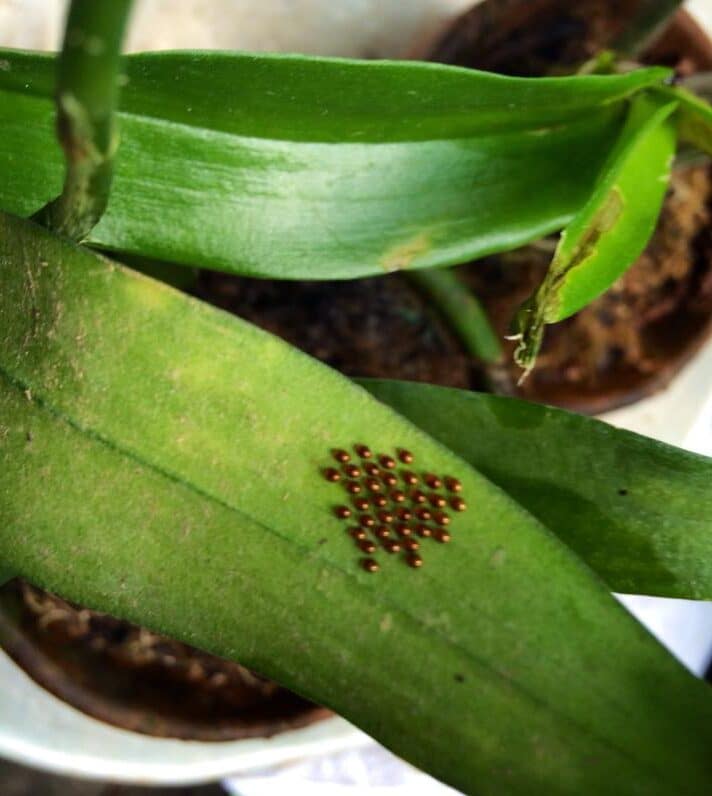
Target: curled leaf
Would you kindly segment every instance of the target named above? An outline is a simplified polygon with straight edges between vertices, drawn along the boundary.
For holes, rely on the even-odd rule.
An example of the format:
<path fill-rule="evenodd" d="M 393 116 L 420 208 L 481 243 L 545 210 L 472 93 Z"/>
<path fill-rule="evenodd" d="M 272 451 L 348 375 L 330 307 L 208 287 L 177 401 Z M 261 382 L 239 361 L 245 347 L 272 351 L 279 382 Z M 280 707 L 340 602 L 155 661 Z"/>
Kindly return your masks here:
<path fill-rule="evenodd" d="M 643 249 L 653 232 L 666 190 L 675 144 L 675 124 L 672 117 L 678 103 L 660 95 L 646 93 L 638 96 L 632 101 L 627 121 L 619 140 L 597 180 L 594 192 L 562 233 L 552 263 L 540 288 L 521 308 L 515 320 L 516 337 L 521 341 L 514 355 L 526 374 L 534 365 L 546 324 L 559 321 L 573 314 L 601 294 L 628 268 Z"/>

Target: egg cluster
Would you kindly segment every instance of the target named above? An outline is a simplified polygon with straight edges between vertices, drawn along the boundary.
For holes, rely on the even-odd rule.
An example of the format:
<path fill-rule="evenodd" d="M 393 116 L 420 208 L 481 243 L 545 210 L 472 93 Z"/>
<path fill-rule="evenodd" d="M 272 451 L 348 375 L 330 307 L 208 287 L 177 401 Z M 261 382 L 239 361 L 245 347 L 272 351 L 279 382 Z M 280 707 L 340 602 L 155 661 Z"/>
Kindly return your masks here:
<path fill-rule="evenodd" d="M 337 485 L 347 493 L 348 501 L 334 507 L 334 513 L 337 518 L 347 523 L 347 532 L 363 555 L 359 564 L 368 572 L 377 572 L 380 566 L 375 556 L 379 550 L 402 557 L 409 566 L 416 568 L 423 566 L 422 545 L 427 538 L 443 544 L 451 540 L 451 511 L 462 512 L 468 507 L 461 496 L 462 486 L 459 480 L 452 476 L 440 476 L 430 472 L 419 472 L 414 465 L 415 457 L 409 450 L 398 449 L 395 457 L 385 453 L 374 454 L 367 445 L 359 444 L 353 446 L 353 454 L 344 449 L 332 450 L 333 464 L 322 471 L 326 480 Z"/>

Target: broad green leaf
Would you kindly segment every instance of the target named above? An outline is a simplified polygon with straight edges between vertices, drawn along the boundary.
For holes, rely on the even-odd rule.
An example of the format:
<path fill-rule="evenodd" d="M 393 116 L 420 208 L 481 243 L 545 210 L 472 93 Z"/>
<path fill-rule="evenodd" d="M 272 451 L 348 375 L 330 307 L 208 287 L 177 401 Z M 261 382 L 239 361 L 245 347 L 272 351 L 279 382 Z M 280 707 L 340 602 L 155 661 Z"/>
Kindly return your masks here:
<path fill-rule="evenodd" d="M 540 346 L 545 324 L 560 321 L 575 313 L 602 293 L 620 276 L 642 251 L 654 230 L 667 187 L 675 146 L 675 124 L 672 117 L 678 103 L 651 93 L 638 95 L 632 103 L 627 123 L 589 199 L 562 233 L 555 255 L 545 279 L 537 292 L 520 310 L 516 323 L 521 341 L 515 355 L 522 368 L 531 369 Z"/>
<path fill-rule="evenodd" d="M 621 131 L 629 97 L 647 86 L 659 85 L 671 72 L 656 67 L 624 75 L 525 80 L 433 64 L 397 62 L 365 62 L 278 55 L 255 56 L 225 53 L 157 53 L 126 58 L 127 81 L 122 90 L 120 124 L 122 142 L 108 211 L 89 239 L 98 246 L 174 262 L 209 267 L 254 276 L 284 278 L 349 278 L 399 269 L 448 265 L 520 245 L 567 225 L 591 193 L 597 175 Z M 41 56 L 0 50 L 4 66 L 0 73 L 0 208 L 27 216 L 59 191 L 62 166 L 54 139 L 52 60 Z"/>
<path fill-rule="evenodd" d="M 8 569 L 69 598 L 152 627 L 254 668 L 341 713 L 399 754 L 466 792 L 481 794 L 632 794 L 648 796 L 707 794 L 712 773 L 712 700 L 705 685 L 695 680 L 616 604 L 599 580 L 539 522 L 453 453 L 348 380 L 268 334 L 147 278 L 57 239 L 32 224 L 0 213 L 0 562 Z M 365 442 L 377 452 L 408 448 L 416 458 L 411 467 L 459 477 L 469 510 L 454 517 L 450 545 L 424 540 L 422 570 L 380 553 L 382 571 L 371 575 L 358 567 L 359 554 L 332 509 L 347 493 L 319 472 L 331 459 L 331 449 Z"/>
<path fill-rule="evenodd" d="M 472 465 L 516 500 L 573 549 L 615 591 L 712 600 L 712 459 L 692 454 L 593 419 L 552 408 L 514 399 L 428 385 L 396 381 L 364 380 L 362 386 Z"/>

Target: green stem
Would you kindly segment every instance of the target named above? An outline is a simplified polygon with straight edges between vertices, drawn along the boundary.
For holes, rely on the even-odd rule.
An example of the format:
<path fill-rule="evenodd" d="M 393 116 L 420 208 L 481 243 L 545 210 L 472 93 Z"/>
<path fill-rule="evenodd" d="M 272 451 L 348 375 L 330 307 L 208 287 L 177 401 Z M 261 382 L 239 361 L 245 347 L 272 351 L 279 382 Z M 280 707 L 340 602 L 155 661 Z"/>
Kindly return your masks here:
<path fill-rule="evenodd" d="M 58 138 L 65 154 L 67 169 L 62 194 L 35 214 L 35 219 L 53 231 L 78 241 L 83 240 L 100 219 L 107 205 L 113 172 L 113 160 L 118 144 L 115 114 L 119 90 L 120 50 L 132 0 L 73 0 L 67 20 L 63 48 L 58 60 L 56 97 Z"/>
<path fill-rule="evenodd" d="M 500 342 L 487 317 L 486 313 L 477 299 L 462 283 L 451 269 L 430 269 L 409 271 L 408 276 L 411 282 L 427 297 L 458 337 L 470 354 L 489 363 L 494 363 L 500 360 L 503 354 Z"/>
<path fill-rule="evenodd" d="M 612 47 L 619 55 L 634 57 L 646 49 L 661 31 L 664 26 L 683 3 L 683 0 L 640 0 L 635 14 L 624 30 L 613 43 Z"/>

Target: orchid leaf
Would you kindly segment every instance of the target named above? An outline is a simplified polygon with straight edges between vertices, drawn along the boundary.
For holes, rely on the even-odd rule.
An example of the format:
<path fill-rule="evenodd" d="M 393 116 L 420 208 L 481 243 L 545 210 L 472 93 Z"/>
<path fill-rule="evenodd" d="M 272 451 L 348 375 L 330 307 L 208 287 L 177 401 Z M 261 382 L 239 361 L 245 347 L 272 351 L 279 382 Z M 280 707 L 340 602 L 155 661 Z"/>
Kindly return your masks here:
<path fill-rule="evenodd" d="M 712 107 L 708 102 L 681 86 L 663 87 L 656 90 L 679 104 L 676 116 L 678 136 L 681 140 L 690 144 L 705 153 L 712 156 Z"/>
<path fill-rule="evenodd" d="M 630 97 L 649 86 L 660 86 L 671 72 L 661 68 L 642 69 L 625 75 L 532 79 L 512 78 L 441 65 L 411 62 L 367 62 L 279 55 L 213 53 L 157 53 L 126 57 L 119 118 L 122 144 L 107 212 L 88 240 L 96 246 L 146 257 L 260 277 L 312 279 L 350 278 L 400 269 L 448 265 L 521 245 L 568 224 L 591 194 L 598 173 L 621 132 Z M 53 60 L 46 56 L 0 50 L 0 209 L 28 216 L 59 192 L 63 168 L 53 129 Z"/>
<path fill-rule="evenodd" d="M 554 323 L 569 317 L 604 292 L 632 263 L 642 251 L 654 230 L 667 187 L 676 141 L 676 130 L 672 115 L 678 103 L 657 94 L 648 93 L 637 96 L 632 102 L 627 123 L 589 199 L 563 231 L 547 275 L 535 295 L 521 308 L 515 323 L 520 343 L 515 354 L 518 363 L 527 370 L 533 367 L 541 342 L 545 324 Z"/>
<path fill-rule="evenodd" d="M 587 417 L 546 406 L 498 396 L 401 381 L 367 380 L 361 382 L 370 392 L 476 468 L 528 510 L 578 554 L 615 591 L 712 601 L 712 459 L 690 453 Z"/>
<path fill-rule="evenodd" d="M 342 714 L 400 755 L 465 792 L 483 794 L 616 794 L 636 796 L 704 795 L 712 776 L 712 696 L 613 600 L 602 583 L 541 523 L 455 454 L 345 378 L 263 331 L 9 215 L 0 215 L 0 561 L 3 568 L 80 603 L 128 619 L 245 664 Z M 468 510 L 453 513 L 450 544 L 421 538 L 422 568 L 407 567 L 402 554 L 374 553 L 382 570 L 370 574 L 333 506 L 348 504 L 343 482 L 325 477 L 324 467 L 339 467 L 332 449 L 345 448 L 356 462 L 355 444 L 371 445 L 374 454 L 413 455 L 409 469 L 457 478 Z"/>

